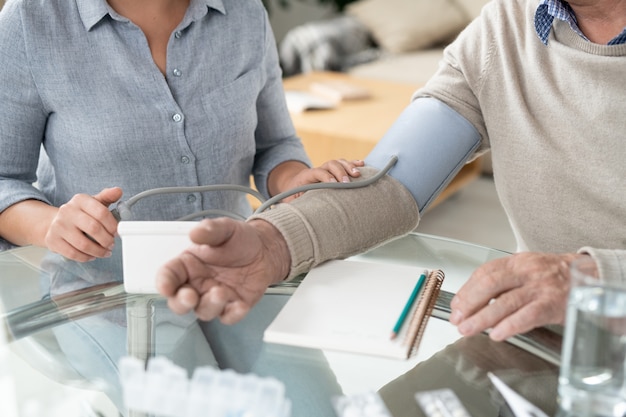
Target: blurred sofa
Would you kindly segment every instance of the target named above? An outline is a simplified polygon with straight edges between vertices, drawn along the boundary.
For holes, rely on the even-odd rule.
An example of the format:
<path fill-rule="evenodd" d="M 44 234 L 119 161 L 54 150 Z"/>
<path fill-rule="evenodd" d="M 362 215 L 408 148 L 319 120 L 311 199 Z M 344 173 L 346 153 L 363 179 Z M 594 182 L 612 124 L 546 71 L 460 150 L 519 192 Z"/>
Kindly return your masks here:
<path fill-rule="evenodd" d="M 444 47 L 455 38 L 466 25 L 479 15 L 482 8 L 489 0 L 358 0 L 349 4 L 342 14 L 300 25 L 288 31 L 279 45 L 280 61 L 286 76 L 308 71 L 323 70 L 339 71 L 388 80 L 422 84 L 435 72 Z"/>
<path fill-rule="evenodd" d="M 279 45 L 279 54 L 285 77 L 303 72 L 327 70 L 345 72 L 355 76 L 422 85 L 434 74 L 442 57 L 444 47 L 449 43 L 475 18 L 479 15 L 482 8 L 489 0 L 359 0 L 350 4 L 342 14 L 319 21 L 314 21 L 295 27 L 287 33 Z M 488 155 L 483 160 L 483 173 L 491 173 L 491 164 Z"/>
<path fill-rule="evenodd" d="M 442 56 L 443 48 L 470 22 L 479 15 L 482 8 L 489 0 L 360 0 L 351 4 L 346 13 L 362 23 L 371 34 L 374 43 L 380 51 L 380 55 L 377 59 L 348 68 L 347 71 L 355 75 L 420 84 L 424 84 L 434 73 Z"/>

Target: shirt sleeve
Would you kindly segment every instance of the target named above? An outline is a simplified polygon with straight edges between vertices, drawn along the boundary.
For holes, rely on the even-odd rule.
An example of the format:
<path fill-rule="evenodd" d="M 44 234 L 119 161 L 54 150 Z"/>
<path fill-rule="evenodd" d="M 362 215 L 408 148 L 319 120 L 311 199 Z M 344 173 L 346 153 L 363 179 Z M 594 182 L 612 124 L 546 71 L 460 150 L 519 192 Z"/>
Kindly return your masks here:
<path fill-rule="evenodd" d="M 300 140 L 297 136 L 286 105 L 282 80 L 282 72 L 279 65 L 275 39 L 267 19 L 266 18 L 265 46 L 266 50 L 264 58 L 264 77 L 265 83 L 261 90 L 257 102 L 258 125 L 255 134 L 256 143 L 257 147 L 253 171 L 256 187 L 264 196 L 269 196 L 267 188 L 267 178 L 271 170 L 283 162 L 293 160 L 302 162 L 307 165 L 311 165 L 310 161 Z"/>
<path fill-rule="evenodd" d="M 0 90 L 0 212 L 14 204 L 27 199 L 35 199 L 48 202 L 44 195 L 35 187 L 37 167 L 46 124 L 47 115 L 30 72 L 30 59 L 21 21 L 21 13 L 22 2 L 8 2 L 0 15 L 0 61 L 2 65 L 0 72 L 0 85 L 6 86 Z"/>

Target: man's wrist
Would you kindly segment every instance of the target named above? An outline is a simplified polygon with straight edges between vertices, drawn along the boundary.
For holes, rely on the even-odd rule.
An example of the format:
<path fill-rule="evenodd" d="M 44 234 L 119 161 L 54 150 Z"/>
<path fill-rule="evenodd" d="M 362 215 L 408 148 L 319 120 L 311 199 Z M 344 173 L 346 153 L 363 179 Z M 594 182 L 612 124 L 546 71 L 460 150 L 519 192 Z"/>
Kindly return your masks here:
<path fill-rule="evenodd" d="M 280 282 L 288 277 L 291 266 L 291 259 L 288 247 L 285 239 L 278 229 L 268 222 L 260 219 L 249 220 L 249 224 L 255 228 L 265 249 L 265 253 L 269 254 L 269 258 L 271 266 L 271 275 L 274 283 Z"/>

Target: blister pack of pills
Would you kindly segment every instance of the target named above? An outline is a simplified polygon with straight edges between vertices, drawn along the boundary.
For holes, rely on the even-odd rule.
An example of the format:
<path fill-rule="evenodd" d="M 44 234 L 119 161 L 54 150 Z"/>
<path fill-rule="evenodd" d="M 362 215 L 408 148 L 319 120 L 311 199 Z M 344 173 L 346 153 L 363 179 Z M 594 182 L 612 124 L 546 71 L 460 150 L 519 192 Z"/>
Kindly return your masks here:
<path fill-rule="evenodd" d="M 332 402 L 338 417 L 392 417 L 386 406 L 378 393 L 371 391 L 357 394 L 335 397 Z"/>
<path fill-rule="evenodd" d="M 422 391 L 415 394 L 415 398 L 427 417 L 472 417 L 460 401 L 456 394 L 450 389 L 438 389 L 440 390 Z"/>
<path fill-rule="evenodd" d="M 232 417 L 236 416 L 257 417 L 289 417 L 291 413 L 291 402 L 286 398 L 284 385 L 277 379 L 260 377 L 253 374 L 239 374 L 231 370 L 222 370 L 206 367 L 196 368 L 191 379 L 187 378 L 186 370 L 174 364 L 165 357 L 150 358 L 146 370 L 143 362 L 135 358 L 125 357 L 120 360 L 120 378 L 122 383 L 125 404 L 128 409 L 162 417 Z"/>

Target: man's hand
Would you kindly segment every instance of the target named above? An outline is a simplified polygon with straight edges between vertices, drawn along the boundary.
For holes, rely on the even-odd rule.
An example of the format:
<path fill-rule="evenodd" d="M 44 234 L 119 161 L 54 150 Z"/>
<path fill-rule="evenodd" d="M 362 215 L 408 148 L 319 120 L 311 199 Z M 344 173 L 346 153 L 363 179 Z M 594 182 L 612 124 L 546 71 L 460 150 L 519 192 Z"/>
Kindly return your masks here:
<path fill-rule="evenodd" d="M 452 313 L 449 321 L 458 327 L 459 332 L 465 336 L 474 335 L 491 328 L 490 336 L 492 340 L 501 341 L 514 335 L 526 332 L 536 327 L 551 324 L 564 324 L 570 281 L 569 266 L 575 258 L 588 255 L 566 254 L 553 254 L 525 252 L 488 262 L 477 269 L 458 292 L 451 302 Z"/>
<path fill-rule="evenodd" d="M 289 252 L 282 236 L 273 226 L 264 221 L 256 220 L 246 223 L 225 218 L 205 220 L 190 232 L 190 238 L 194 244 L 177 257 L 165 264 L 157 274 L 156 283 L 158 291 L 168 298 L 168 305 L 175 313 L 182 314 L 194 310 L 199 319 L 208 320 L 218 317 L 224 324 L 232 324 L 242 319 L 261 298 L 269 285 L 279 282 L 287 276 L 290 266 Z"/>
<path fill-rule="evenodd" d="M 83 262 L 98 258 L 110 256 L 112 250 L 117 229 L 117 222 L 107 207 L 122 198 L 122 190 L 117 187 L 104 189 L 96 195 L 77 194 L 69 201 L 60 207 L 52 219 L 44 240 L 47 248 L 72 260 Z"/>

